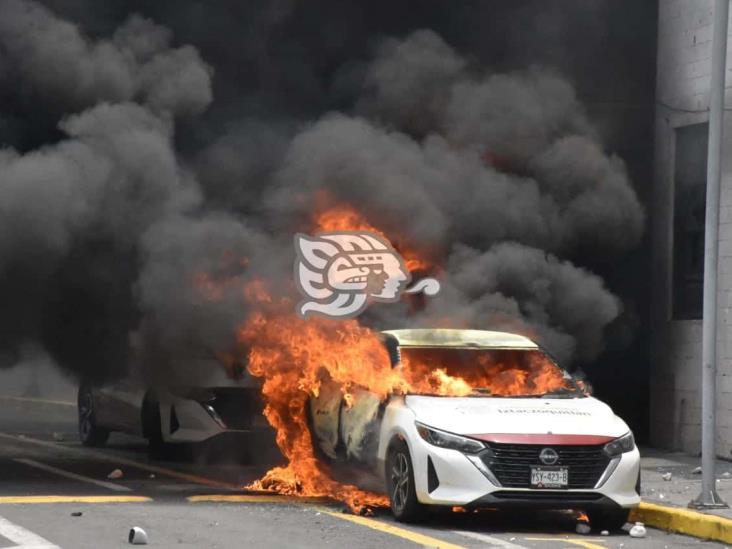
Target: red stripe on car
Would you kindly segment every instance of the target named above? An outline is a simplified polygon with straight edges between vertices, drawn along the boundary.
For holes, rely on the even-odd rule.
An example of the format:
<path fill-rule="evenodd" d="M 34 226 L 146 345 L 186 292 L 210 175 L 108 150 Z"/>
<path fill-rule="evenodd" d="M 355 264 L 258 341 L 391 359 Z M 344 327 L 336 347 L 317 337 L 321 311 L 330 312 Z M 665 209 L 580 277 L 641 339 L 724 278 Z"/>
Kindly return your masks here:
<path fill-rule="evenodd" d="M 469 434 L 465 436 L 484 441 L 506 444 L 525 444 L 548 445 L 595 445 L 604 444 L 613 440 L 618 437 L 594 435 L 554 434 L 512 434 L 491 433 L 487 434 Z"/>

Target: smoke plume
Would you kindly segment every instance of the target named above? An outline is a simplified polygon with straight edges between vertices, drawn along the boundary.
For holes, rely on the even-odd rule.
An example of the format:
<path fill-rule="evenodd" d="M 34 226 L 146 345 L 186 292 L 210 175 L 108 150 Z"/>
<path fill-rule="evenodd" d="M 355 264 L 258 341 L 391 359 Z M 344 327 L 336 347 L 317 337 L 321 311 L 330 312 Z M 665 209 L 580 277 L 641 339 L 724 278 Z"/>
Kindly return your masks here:
<path fill-rule="evenodd" d="M 364 320 L 377 328 L 450 323 L 478 328 L 508 328 L 533 334 L 564 360 L 590 361 L 603 351 L 605 328 L 619 317 L 623 306 L 598 277 L 582 267 L 577 258 L 618 255 L 638 245 L 645 217 L 622 160 L 604 149 L 570 82 L 556 72 L 539 66 L 494 73 L 461 54 L 430 29 L 382 39 L 369 58 L 349 60 L 332 71 L 331 91 L 345 82 L 333 103 L 292 111 L 258 108 L 267 100 L 247 94 L 235 101 L 230 81 L 219 81 L 228 106 L 208 117 L 205 110 L 216 101 L 216 74 L 193 44 L 177 44 L 172 30 L 142 15 L 131 14 L 105 34 L 94 36 L 33 0 L 0 0 L 0 96 L 8 99 L 0 117 L 0 353 L 11 357 L 28 342 L 39 342 L 61 367 L 79 377 L 103 380 L 120 375 L 135 361 L 152 377 L 196 353 L 225 353 L 235 346 L 237 329 L 251 312 L 243 293 L 250 282 L 264 278 L 292 297 L 292 234 L 307 227 L 316 210 L 345 204 L 355 208 L 396 243 L 429 257 L 443 281 L 443 292 L 417 310 L 407 303 L 372 309 Z M 319 87 L 303 68 L 301 93 L 290 107 Z M 275 33 L 287 9 L 267 12 L 266 31 Z M 267 55 L 253 47 L 242 56 Z M 27 113 L 26 127 L 17 115 Z"/>

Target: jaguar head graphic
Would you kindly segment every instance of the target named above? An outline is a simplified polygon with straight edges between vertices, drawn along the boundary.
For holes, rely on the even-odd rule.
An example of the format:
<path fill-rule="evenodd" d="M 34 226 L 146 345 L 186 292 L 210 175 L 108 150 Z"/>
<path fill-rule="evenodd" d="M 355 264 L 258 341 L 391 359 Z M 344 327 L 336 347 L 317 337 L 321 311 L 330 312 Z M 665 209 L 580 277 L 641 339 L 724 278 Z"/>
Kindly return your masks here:
<path fill-rule="evenodd" d="M 363 232 L 323 233 L 313 237 L 302 234 L 295 235 L 295 247 L 297 256 L 295 264 L 295 280 L 304 299 L 298 306 L 298 313 L 303 317 L 314 314 L 335 318 L 350 318 L 362 312 L 371 301 L 393 302 L 399 299 L 402 291 L 410 281 L 411 277 L 402 258 L 385 239 L 376 234 Z"/>

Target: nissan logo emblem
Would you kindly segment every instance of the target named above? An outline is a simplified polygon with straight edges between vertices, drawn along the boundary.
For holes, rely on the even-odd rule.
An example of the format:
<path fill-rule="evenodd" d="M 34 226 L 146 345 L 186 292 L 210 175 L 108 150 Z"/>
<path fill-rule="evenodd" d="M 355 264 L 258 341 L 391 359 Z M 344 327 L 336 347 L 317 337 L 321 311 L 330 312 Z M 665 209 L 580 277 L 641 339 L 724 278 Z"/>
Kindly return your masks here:
<path fill-rule="evenodd" d="M 540 453 L 539 456 L 540 461 L 545 465 L 554 465 L 559 460 L 559 456 L 557 452 L 552 448 L 543 448 Z"/>

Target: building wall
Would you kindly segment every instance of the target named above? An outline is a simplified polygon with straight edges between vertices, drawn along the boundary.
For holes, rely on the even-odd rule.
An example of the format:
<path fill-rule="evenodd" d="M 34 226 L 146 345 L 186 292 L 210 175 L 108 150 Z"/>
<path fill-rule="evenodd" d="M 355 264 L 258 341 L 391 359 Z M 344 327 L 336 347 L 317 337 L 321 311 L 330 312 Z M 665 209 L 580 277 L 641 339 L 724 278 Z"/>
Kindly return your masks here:
<path fill-rule="evenodd" d="M 653 208 L 650 214 L 652 225 L 652 304 L 652 330 L 650 416 L 651 444 L 696 454 L 700 451 L 701 419 L 700 383 L 701 373 L 701 320 L 672 320 L 672 309 L 675 128 L 708 120 L 713 0 L 660 0 L 659 4 L 655 139 L 655 168 Z M 724 130 L 719 246 L 720 256 L 718 275 L 718 379 L 717 390 L 718 454 L 729 458 L 732 454 L 732 117 L 728 112 Z M 727 62 L 727 105 L 732 105 L 730 66 L 730 47 Z"/>

